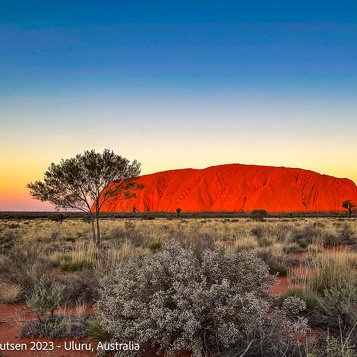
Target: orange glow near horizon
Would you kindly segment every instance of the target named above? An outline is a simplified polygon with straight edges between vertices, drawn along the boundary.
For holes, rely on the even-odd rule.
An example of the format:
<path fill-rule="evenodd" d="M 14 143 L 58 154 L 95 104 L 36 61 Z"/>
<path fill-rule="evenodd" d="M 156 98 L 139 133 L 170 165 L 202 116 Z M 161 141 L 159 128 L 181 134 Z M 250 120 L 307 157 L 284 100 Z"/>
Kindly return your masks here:
<path fill-rule="evenodd" d="M 182 168 L 202 168 L 233 163 L 300 168 L 357 182 L 356 145 L 357 122 L 356 47 L 354 15 L 357 3 L 348 7 L 336 2 L 309 1 L 309 11 L 301 2 L 235 1 L 222 2 L 213 0 L 207 7 L 193 1 L 174 4 L 125 1 L 111 1 L 105 6 L 90 1 L 77 6 L 63 4 L 58 8 L 24 1 L 19 12 L 14 10 L 11 2 L 2 7 L 0 86 L 0 210 L 35 210 L 53 206 L 31 199 L 26 188 L 29 182 L 41 180 L 49 165 L 92 149 L 101 153 L 105 147 L 130 160 L 136 159 L 142 163 L 142 174 Z"/>
<path fill-rule="evenodd" d="M 26 171 L 17 170 L 4 172 L 0 172 L 0 211 L 54 211 L 54 206 L 47 202 L 41 202 L 32 198 L 29 194 L 29 190 L 25 186 L 30 182 L 36 181 L 36 179 L 43 180 L 38 170 L 31 171 L 30 170 Z M 331 167 L 325 166 L 321 162 L 321 170 L 314 169 L 303 167 L 306 169 L 331 176 L 342 178 L 348 178 L 355 182 L 357 177 L 356 172 L 353 167 L 347 165 L 344 167 L 340 168 L 340 174 L 334 172 L 339 172 Z M 142 174 L 147 174 L 160 171 L 167 171 L 161 166 L 165 163 L 157 163 L 156 170 L 153 162 L 152 167 L 152 172 L 147 172 L 150 170 L 142 170 Z M 186 168 L 182 167 L 174 166 L 174 162 L 170 161 L 167 170 L 173 169 Z M 216 166 L 216 163 L 206 165 L 202 160 L 203 166 L 199 167 L 197 162 L 197 166 L 191 168 L 204 168 L 210 166 Z M 297 165 L 293 165 L 289 166 L 285 165 L 277 165 L 275 166 L 298 167 Z M 272 166 L 270 165 L 264 165 L 265 166 Z"/>

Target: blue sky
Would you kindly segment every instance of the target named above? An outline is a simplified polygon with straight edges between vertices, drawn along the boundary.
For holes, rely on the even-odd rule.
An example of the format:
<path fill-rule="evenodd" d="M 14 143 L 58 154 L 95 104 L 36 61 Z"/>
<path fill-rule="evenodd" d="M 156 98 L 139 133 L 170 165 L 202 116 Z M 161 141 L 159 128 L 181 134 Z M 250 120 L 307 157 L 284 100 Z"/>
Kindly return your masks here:
<path fill-rule="evenodd" d="M 28 196 L 25 183 L 41 178 L 49 164 L 93 148 L 100 151 L 107 147 L 124 156 L 142 162 L 142 173 L 185 167 L 203 167 L 234 162 L 304 168 L 357 181 L 357 168 L 352 159 L 357 153 L 355 145 L 357 130 L 357 2 L 351 1 L 209 1 L 17 1 L 0 3 L 0 181 L 0 209 L 39 209 Z M 15 203 L 10 199 L 17 195 L 19 199 Z"/>

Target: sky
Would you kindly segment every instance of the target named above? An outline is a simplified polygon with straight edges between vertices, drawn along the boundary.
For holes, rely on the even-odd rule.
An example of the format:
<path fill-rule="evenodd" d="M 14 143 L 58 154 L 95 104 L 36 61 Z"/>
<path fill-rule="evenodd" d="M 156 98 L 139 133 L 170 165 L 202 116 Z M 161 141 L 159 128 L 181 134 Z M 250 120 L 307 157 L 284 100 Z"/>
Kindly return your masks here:
<path fill-rule="evenodd" d="M 31 199 L 26 184 L 41 179 L 49 165 L 92 149 L 100 152 L 107 148 L 124 157 L 142 162 L 142 174 L 180 168 L 198 168 L 231 163 L 297 167 L 337 177 L 347 177 L 357 183 L 357 1 L 273 1 L 149 0 L 143 1 L 115 0 L 10 1 L 0 0 L 0 211 L 37 211 L 52 210 L 54 206 Z"/>

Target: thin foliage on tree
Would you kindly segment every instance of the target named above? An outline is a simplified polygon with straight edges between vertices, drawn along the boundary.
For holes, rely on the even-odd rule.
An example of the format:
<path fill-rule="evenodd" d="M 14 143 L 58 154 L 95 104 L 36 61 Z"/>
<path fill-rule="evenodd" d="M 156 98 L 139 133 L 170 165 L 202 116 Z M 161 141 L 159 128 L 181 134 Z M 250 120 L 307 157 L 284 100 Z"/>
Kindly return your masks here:
<path fill-rule="evenodd" d="M 92 225 L 93 239 L 98 245 L 100 241 L 100 235 L 99 214 L 105 203 L 110 199 L 122 199 L 135 197 L 134 190 L 143 188 L 136 181 L 139 174 L 141 164 L 134 160 L 131 162 L 127 159 L 117 155 L 112 151 L 106 149 L 101 153 L 96 153 L 95 150 L 86 151 L 82 154 L 78 154 L 73 158 L 62 160 L 57 164 L 52 163 L 48 169 L 44 174 L 44 180 L 28 184 L 27 186 L 30 190 L 30 195 L 35 199 L 43 201 L 48 201 L 55 205 L 56 209 L 72 209 L 79 210 L 88 214 Z"/>
<path fill-rule="evenodd" d="M 348 200 L 346 200 L 342 203 L 342 207 L 346 209 L 348 212 L 348 217 L 351 218 L 352 214 L 353 213 L 355 209 L 355 205 L 352 201 Z"/>

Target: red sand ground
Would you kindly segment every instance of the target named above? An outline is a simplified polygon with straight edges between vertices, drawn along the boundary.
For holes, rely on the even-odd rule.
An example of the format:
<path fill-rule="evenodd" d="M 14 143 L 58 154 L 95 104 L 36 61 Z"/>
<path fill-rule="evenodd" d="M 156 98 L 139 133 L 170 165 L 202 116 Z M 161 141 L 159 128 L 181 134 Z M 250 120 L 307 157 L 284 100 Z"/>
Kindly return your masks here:
<path fill-rule="evenodd" d="M 250 211 L 254 209 L 264 209 L 270 212 L 297 212 L 328 211 L 343 211 L 342 202 L 348 199 L 357 202 L 357 186 L 351 180 L 324 175 L 311 171 L 296 168 L 274 167 L 236 164 L 209 167 L 201 170 L 191 169 L 185 169 L 166 171 L 142 176 L 138 179 L 138 183 L 143 184 L 146 188 L 136 191 L 136 198 L 126 199 L 115 198 L 107 202 L 103 207 L 102 211 L 121 211 L 132 212 L 135 206 L 137 211 L 167 211 L 174 212 L 178 207 L 184 212 L 215 211 Z"/>
<path fill-rule="evenodd" d="M 60 357 L 69 356 L 67 357 L 86 356 L 90 357 L 93 356 L 97 356 L 97 352 L 93 353 L 88 351 L 67 351 L 63 349 L 64 340 L 53 340 L 55 346 L 62 346 L 62 348 L 58 348 L 56 347 L 54 351 L 30 351 L 31 346 L 31 342 L 46 342 L 50 340 L 42 338 L 20 338 L 19 336 L 21 328 L 21 324 L 25 321 L 33 319 L 36 319 L 36 315 L 30 311 L 26 305 L 14 305 L 0 304 L 0 343 L 26 344 L 29 350 L 17 351 L 0 351 L 0 356 L 9 357 L 56 357 Z M 97 343 L 88 339 L 82 340 L 71 339 L 72 341 L 81 342 L 86 342 L 91 343 L 96 349 Z"/>
<path fill-rule="evenodd" d="M 96 349 L 98 342 L 88 338 L 79 340 L 75 339 L 70 339 L 66 342 L 72 341 L 79 343 L 84 343 L 89 344 L 94 348 L 95 352 L 85 351 L 66 351 L 64 348 L 64 340 L 50 340 L 54 343 L 55 349 L 52 351 L 30 351 L 33 342 L 42 342 L 44 347 L 44 343 L 51 341 L 45 338 L 20 338 L 19 336 L 22 324 L 26 321 L 36 319 L 36 314 L 32 313 L 26 305 L 16 305 L 0 304 L 0 343 L 3 344 L 7 343 L 14 344 L 26 344 L 28 348 L 27 350 L 17 351 L 0 351 L 0 356 L 4 357 L 84 357 L 86 356 L 91 357 L 97 356 Z M 151 348 L 145 347 L 146 352 L 145 356 L 150 357 L 164 357 L 163 353 L 157 355 L 155 351 Z M 190 353 L 182 352 L 175 357 L 190 357 Z"/>

